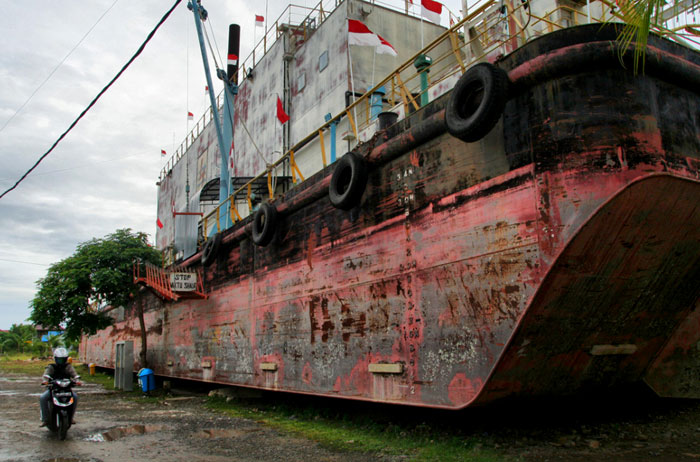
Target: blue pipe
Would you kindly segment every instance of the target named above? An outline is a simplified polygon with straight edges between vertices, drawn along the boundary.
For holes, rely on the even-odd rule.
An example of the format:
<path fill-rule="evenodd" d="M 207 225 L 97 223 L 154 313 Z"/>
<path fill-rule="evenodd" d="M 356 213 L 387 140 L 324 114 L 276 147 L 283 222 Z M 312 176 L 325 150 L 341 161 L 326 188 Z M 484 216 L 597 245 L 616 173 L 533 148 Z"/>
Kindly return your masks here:
<path fill-rule="evenodd" d="M 336 160 L 336 130 L 338 122 L 335 121 L 330 124 L 330 145 L 331 149 L 330 158 L 330 163 L 334 163 Z M 332 117 L 330 113 L 325 115 L 325 120 L 326 122 L 330 121 Z"/>
<path fill-rule="evenodd" d="M 379 86 L 372 94 L 370 98 L 370 102 L 371 120 L 376 119 L 378 115 L 382 112 L 383 108 L 382 103 L 382 97 L 386 94 L 386 90 L 384 86 Z M 372 89 L 370 87 L 368 90 Z"/>

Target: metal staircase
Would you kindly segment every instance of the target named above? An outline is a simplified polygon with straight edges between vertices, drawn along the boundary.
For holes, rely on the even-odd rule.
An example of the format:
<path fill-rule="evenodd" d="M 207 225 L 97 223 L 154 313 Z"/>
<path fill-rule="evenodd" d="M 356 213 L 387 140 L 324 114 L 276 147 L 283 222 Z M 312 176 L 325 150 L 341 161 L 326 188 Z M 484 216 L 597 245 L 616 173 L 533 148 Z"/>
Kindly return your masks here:
<path fill-rule="evenodd" d="M 157 295 L 165 301 L 175 301 L 186 298 L 194 298 L 205 299 L 209 297 L 204 293 L 202 273 L 201 268 L 195 269 L 179 267 L 171 267 L 168 269 L 161 268 L 148 262 L 133 261 L 133 273 L 134 283 L 138 284 L 142 284 L 149 288 Z M 175 274 L 180 275 L 193 275 L 196 280 L 196 288 L 192 289 L 182 290 L 173 289 L 173 284 L 172 279 Z"/>

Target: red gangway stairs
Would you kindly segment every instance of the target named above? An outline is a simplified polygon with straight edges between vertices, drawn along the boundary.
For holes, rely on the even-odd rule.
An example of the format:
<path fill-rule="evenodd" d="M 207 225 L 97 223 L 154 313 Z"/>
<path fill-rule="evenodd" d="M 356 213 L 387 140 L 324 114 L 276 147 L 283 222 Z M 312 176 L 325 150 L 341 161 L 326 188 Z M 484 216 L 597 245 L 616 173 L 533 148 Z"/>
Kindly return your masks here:
<path fill-rule="evenodd" d="M 209 297 L 204 293 L 202 272 L 200 267 L 196 270 L 177 266 L 173 266 L 166 269 L 159 267 L 148 262 L 133 261 L 133 271 L 134 283 L 138 284 L 142 284 L 154 291 L 154 293 L 166 301 L 176 301 L 183 298 L 196 298 L 205 299 Z M 187 274 L 196 279 L 196 288 L 193 290 L 174 290 L 171 282 L 174 274 L 180 275 Z"/>

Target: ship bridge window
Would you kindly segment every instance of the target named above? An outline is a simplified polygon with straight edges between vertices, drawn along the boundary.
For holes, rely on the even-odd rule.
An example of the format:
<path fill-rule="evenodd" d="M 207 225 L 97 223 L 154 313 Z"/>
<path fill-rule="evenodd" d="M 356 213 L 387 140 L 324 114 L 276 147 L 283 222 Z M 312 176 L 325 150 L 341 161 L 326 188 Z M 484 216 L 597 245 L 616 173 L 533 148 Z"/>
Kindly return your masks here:
<path fill-rule="evenodd" d="M 319 73 L 323 71 L 328 65 L 328 52 L 326 49 L 319 57 Z"/>
<path fill-rule="evenodd" d="M 305 87 L 305 73 L 302 73 L 298 76 L 297 81 L 297 92 L 301 92 Z"/>

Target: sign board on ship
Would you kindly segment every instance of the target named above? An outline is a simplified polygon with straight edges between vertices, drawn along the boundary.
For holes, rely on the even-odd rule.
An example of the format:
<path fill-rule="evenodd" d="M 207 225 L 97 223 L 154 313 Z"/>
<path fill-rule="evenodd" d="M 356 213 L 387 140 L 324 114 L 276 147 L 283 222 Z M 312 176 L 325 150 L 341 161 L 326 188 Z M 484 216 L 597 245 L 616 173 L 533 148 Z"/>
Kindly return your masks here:
<path fill-rule="evenodd" d="M 170 274 L 170 286 L 173 291 L 195 291 L 197 287 L 197 273 L 175 272 Z"/>

